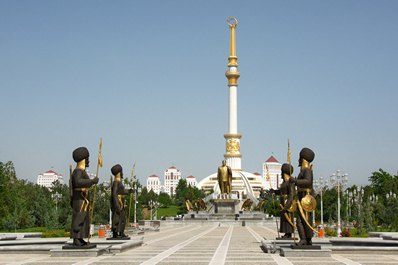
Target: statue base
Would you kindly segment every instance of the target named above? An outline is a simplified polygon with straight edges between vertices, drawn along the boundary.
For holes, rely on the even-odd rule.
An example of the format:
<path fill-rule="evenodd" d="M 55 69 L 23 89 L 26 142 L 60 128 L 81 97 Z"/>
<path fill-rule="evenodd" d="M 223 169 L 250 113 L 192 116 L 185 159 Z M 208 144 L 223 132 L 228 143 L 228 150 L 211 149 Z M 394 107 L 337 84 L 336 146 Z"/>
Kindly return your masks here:
<path fill-rule="evenodd" d="M 92 244 L 88 243 L 88 244 L 80 246 L 77 246 L 73 244 L 69 244 L 62 246 L 62 249 L 89 249 L 96 248 L 97 246 L 96 244 Z"/>
<path fill-rule="evenodd" d="M 321 246 L 319 245 L 304 245 L 300 246 L 293 244 L 289 246 L 292 248 L 290 249 L 299 249 L 320 250 L 321 248 Z"/>
<path fill-rule="evenodd" d="M 214 213 L 217 214 L 235 214 L 239 212 L 238 209 L 237 209 L 240 201 L 236 199 L 229 199 L 219 198 L 221 199 L 216 199 L 213 201 L 214 209 Z"/>
<path fill-rule="evenodd" d="M 296 240 L 297 242 L 298 238 L 289 237 L 291 238 L 276 237 L 278 238 L 275 238 L 275 240 L 289 240 L 287 241 L 292 240 Z"/>
<path fill-rule="evenodd" d="M 110 238 L 106 238 L 106 240 L 129 240 L 132 238 L 128 237 L 119 237 L 113 238 L 115 237 L 108 237 Z"/>

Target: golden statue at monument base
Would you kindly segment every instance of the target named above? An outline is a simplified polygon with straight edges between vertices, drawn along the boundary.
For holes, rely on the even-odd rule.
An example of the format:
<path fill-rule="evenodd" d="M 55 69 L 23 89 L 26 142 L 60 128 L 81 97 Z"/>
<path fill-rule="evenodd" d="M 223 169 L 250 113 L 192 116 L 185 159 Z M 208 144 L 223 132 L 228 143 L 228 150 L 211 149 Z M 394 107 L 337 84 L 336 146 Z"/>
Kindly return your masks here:
<path fill-rule="evenodd" d="M 228 165 L 227 167 L 226 162 L 224 159 L 222 162 L 222 166 L 219 166 L 218 169 L 217 177 L 220 189 L 220 193 L 223 194 L 230 194 L 232 190 L 232 170 Z"/>

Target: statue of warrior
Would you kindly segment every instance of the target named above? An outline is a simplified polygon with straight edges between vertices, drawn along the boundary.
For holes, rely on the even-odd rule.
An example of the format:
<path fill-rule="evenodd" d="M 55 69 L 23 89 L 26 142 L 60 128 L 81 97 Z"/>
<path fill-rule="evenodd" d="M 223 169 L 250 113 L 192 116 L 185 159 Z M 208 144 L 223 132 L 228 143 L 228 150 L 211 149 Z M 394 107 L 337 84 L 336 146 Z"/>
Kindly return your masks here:
<path fill-rule="evenodd" d="M 290 183 L 289 180 L 293 171 L 293 167 L 289 164 L 286 163 L 282 165 L 281 170 L 283 181 L 280 187 L 280 198 L 281 204 L 282 210 L 281 208 L 280 227 L 280 232 L 285 233 L 281 238 L 291 238 L 294 229 L 292 220 L 290 216 L 291 206 L 292 206 L 293 198 L 295 191 L 294 184 Z"/>
<path fill-rule="evenodd" d="M 297 229 L 299 234 L 300 240 L 297 245 L 299 246 L 312 245 L 313 229 L 309 222 L 311 217 L 311 213 L 316 207 L 316 202 L 313 196 L 311 195 L 313 191 L 313 175 L 312 166 L 310 163 L 314 160 L 315 154 L 311 149 L 307 148 L 303 148 L 300 152 L 299 161 L 299 167 L 301 167 L 299 175 L 295 178 L 291 177 L 289 181 L 290 183 L 294 183 L 297 188 L 297 192 L 298 200 L 297 205 L 299 209 L 299 218 L 297 218 Z"/>
<path fill-rule="evenodd" d="M 126 222 L 126 216 L 125 207 L 126 209 L 125 200 L 125 195 L 132 193 L 132 189 L 126 191 L 122 182 L 123 178 L 123 173 L 121 165 L 117 164 L 111 168 L 111 172 L 114 176 L 114 180 L 112 184 L 111 193 L 111 199 L 112 221 L 112 232 L 113 238 L 125 239 L 129 237 L 124 233 Z"/>
<path fill-rule="evenodd" d="M 77 247 L 86 246 L 88 243 L 83 238 L 89 238 L 89 230 L 90 220 L 89 215 L 90 209 L 89 194 L 89 188 L 99 181 L 98 176 L 91 180 L 86 172 L 86 167 L 89 167 L 89 150 L 85 147 L 79 147 L 73 151 L 72 157 L 77 164 L 71 175 L 70 185 L 71 193 L 72 219 L 70 238 L 73 238 L 73 245 Z"/>
<path fill-rule="evenodd" d="M 222 166 L 219 166 L 218 169 L 217 177 L 221 193 L 222 194 L 227 194 L 231 193 L 232 189 L 232 171 L 230 167 L 226 165 L 226 161 L 224 159 L 222 162 Z"/>

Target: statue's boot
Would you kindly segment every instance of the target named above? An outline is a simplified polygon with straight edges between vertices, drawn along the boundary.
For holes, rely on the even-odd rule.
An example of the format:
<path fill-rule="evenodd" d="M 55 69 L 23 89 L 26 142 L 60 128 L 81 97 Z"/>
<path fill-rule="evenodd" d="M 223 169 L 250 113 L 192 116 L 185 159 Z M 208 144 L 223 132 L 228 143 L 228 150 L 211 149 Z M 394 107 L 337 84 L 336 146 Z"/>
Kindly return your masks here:
<path fill-rule="evenodd" d="M 297 223 L 297 228 L 300 239 L 300 240 L 297 244 L 298 246 L 302 246 L 307 245 L 306 235 L 305 234 L 305 230 L 302 224 L 303 223 Z"/>
<path fill-rule="evenodd" d="M 292 236 L 292 234 L 290 233 L 286 233 L 281 237 L 284 238 L 291 238 Z"/>
<path fill-rule="evenodd" d="M 113 238 L 117 238 L 118 236 L 117 230 L 116 229 L 112 229 L 112 233 L 113 237 L 112 235 Z"/>
<path fill-rule="evenodd" d="M 120 232 L 119 235 L 119 237 L 124 238 L 128 237 L 124 232 Z"/>
<path fill-rule="evenodd" d="M 82 245 L 87 245 L 88 244 L 84 239 L 80 238 L 79 237 L 79 241 L 80 241 Z"/>
<path fill-rule="evenodd" d="M 73 245 L 76 246 L 83 246 L 82 242 L 79 240 L 81 239 L 75 238 L 73 240 Z"/>
<path fill-rule="evenodd" d="M 307 245 L 312 245 L 312 238 L 308 238 L 306 239 Z"/>

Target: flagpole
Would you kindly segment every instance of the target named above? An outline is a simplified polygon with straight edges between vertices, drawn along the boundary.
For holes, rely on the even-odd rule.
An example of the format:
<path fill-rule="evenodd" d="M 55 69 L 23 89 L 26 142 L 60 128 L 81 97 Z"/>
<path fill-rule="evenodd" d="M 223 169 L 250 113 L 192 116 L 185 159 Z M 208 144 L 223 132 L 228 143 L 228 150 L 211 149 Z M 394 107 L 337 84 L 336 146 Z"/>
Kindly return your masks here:
<path fill-rule="evenodd" d="M 98 154 L 98 158 L 96 172 L 96 178 L 98 178 L 99 168 L 102 167 L 102 156 L 101 152 L 102 148 L 102 138 L 101 136 L 100 141 Z M 94 184 L 94 191 L 92 204 L 91 209 L 90 218 L 89 216 L 90 222 L 89 221 L 90 226 L 89 226 L 91 229 L 92 220 L 93 218 L 94 206 L 96 198 L 96 190 L 97 184 Z M 90 239 L 91 235 L 89 232 L 89 236 L 88 240 Z"/>
<path fill-rule="evenodd" d="M 133 183 L 134 195 L 135 193 L 135 174 L 134 176 L 135 168 L 135 162 L 134 162 L 131 175 L 131 182 L 129 183 Z M 132 198 L 133 196 L 131 192 L 130 194 L 129 206 L 128 219 L 128 228 L 130 225 L 130 216 L 131 210 Z M 133 180 L 134 177 L 134 182 Z M 136 203 L 135 206 L 136 208 Z"/>
<path fill-rule="evenodd" d="M 288 139 L 288 146 L 287 159 L 289 164 L 291 167 L 291 158 L 290 141 L 288 137 Z M 293 225 L 293 239 L 295 244 L 296 244 L 295 230 L 296 230 L 295 226 Z M 294 224 L 295 218 L 294 213 L 292 215 L 293 217 L 293 221 L 292 219 L 293 224 Z M 290 177 L 293 177 L 291 176 L 292 172 L 290 172 Z M 295 199 L 293 193 L 293 200 Z M 290 170 L 291 170 L 291 168 L 290 166 Z M 291 185 L 290 182 L 289 185 Z M 289 190 L 290 192 L 290 187 Z"/>

